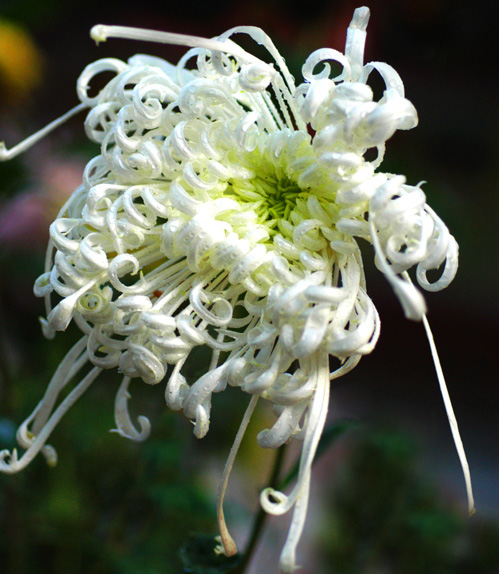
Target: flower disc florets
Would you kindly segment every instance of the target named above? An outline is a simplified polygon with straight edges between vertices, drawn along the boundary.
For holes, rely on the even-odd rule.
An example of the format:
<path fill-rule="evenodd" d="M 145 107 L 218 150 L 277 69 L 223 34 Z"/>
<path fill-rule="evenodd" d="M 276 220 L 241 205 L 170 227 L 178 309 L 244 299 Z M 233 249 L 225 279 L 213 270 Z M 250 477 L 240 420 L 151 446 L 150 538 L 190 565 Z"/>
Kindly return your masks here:
<path fill-rule="evenodd" d="M 330 381 L 351 369 L 375 345 L 379 332 L 379 316 L 367 293 L 357 238 L 373 244 L 377 263 L 393 286 L 408 317 L 420 320 L 425 311 L 424 300 L 404 272 L 417 265 L 417 279 L 424 289 L 442 289 L 453 279 L 457 266 L 457 243 L 427 204 L 420 186 L 406 185 L 404 177 L 376 172 L 383 158 L 385 142 L 398 129 L 409 129 L 417 125 L 417 112 L 404 95 L 403 83 L 395 70 L 383 63 L 362 64 L 368 9 L 357 9 L 348 32 L 345 54 L 325 48 L 311 54 L 302 68 L 304 81 L 298 88 L 270 39 L 261 30 L 249 27 L 235 28 L 211 41 L 185 37 L 182 42 L 193 47 L 176 67 L 158 58 L 138 55 L 125 62 L 108 58 L 87 66 L 78 81 L 77 91 L 83 107 L 90 109 L 84 127 L 89 138 L 101 146 L 101 153 L 87 164 L 82 183 L 52 224 L 46 271 L 35 284 L 35 294 L 46 297 L 48 317 L 42 324 L 48 337 L 75 321 L 85 335 L 62 364 L 39 407 L 21 429 L 20 443 L 28 449 L 22 460 L 3 452 L 2 471 L 13 472 L 25 465 L 42 447 L 50 458 L 55 454 L 43 443 L 61 415 L 103 369 L 117 367 L 125 376 L 115 401 L 117 432 L 136 440 L 147 437 L 149 422 L 139 416 L 140 431 L 133 425 L 127 412 L 128 386 L 132 377 L 154 385 L 166 378 L 166 403 L 192 420 L 196 437 L 202 437 L 208 432 L 212 395 L 229 384 L 275 404 L 276 423 L 257 437 L 262 447 L 276 448 L 295 436 L 304 441 L 297 485 L 289 495 L 265 490 L 261 502 L 267 511 L 281 514 L 295 505 L 295 514 L 280 565 L 287 573 L 295 567 L 294 550 L 304 523 L 312 460 L 327 414 Z M 211 349 L 210 369 L 195 382 L 185 380 L 181 369 L 196 345 Z M 229 40 L 234 33 L 245 33 L 267 48 L 275 63 L 262 62 Z M 50 417 L 59 392 L 88 359 L 94 367 Z M 89 83 L 100 72 L 113 72 L 116 76 L 94 97 L 88 96 Z M 367 81 L 375 69 L 387 85 L 381 100 L 375 101 Z M 446 263 L 441 279 L 430 285 L 425 273 Z M 333 78 L 328 59 L 340 64 L 342 72 Z M 329 356 L 339 358 L 338 368 L 330 374 Z M 102 40 L 107 29 L 99 26 L 92 34 Z M 367 161 L 366 151 L 376 148 L 377 160 Z M 195 67 L 185 67 L 195 57 Z"/>

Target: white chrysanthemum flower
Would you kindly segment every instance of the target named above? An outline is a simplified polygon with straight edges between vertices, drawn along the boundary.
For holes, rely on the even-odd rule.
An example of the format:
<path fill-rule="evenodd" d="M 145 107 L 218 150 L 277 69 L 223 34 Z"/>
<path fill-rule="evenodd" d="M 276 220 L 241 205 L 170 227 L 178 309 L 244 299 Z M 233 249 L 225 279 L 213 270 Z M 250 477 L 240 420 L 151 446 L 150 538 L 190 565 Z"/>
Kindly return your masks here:
<path fill-rule="evenodd" d="M 294 513 L 280 568 L 287 573 L 295 568 L 295 551 L 305 520 L 312 462 L 327 415 L 330 381 L 351 370 L 375 346 L 379 333 L 379 315 L 367 293 L 358 238 L 373 244 L 377 264 L 394 289 L 408 318 L 424 320 L 425 302 L 405 271 L 415 266 L 418 283 L 429 291 L 446 287 L 457 270 L 457 243 L 437 215 L 428 207 L 421 187 L 408 185 L 404 177 L 378 172 L 386 141 L 397 130 L 417 126 L 417 111 L 404 95 L 403 83 L 393 68 L 381 62 L 362 64 L 369 9 L 357 8 L 348 31 L 345 53 L 323 48 L 309 55 L 302 69 L 304 82 L 297 86 L 270 39 L 259 28 L 236 27 L 213 40 L 117 27 L 96 26 L 91 33 L 97 41 L 112 36 L 153 40 L 192 46 L 176 67 L 156 57 L 136 55 L 127 62 L 107 58 L 87 66 L 78 81 L 79 106 L 10 152 L 3 148 L 3 159 L 20 152 L 76 111 L 89 108 L 85 126 L 88 137 L 101 145 L 101 153 L 88 163 L 82 182 L 52 225 L 45 272 L 35 283 L 35 295 L 46 297 L 47 315 L 42 328 L 49 338 L 74 320 L 84 335 L 59 366 L 41 402 L 20 429 L 17 438 L 25 454 L 1 452 L 0 470 L 18 472 L 41 450 L 52 463 L 56 452 L 44 443 L 60 418 L 103 370 L 116 367 L 125 375 L 115 400 L 116 431 L 138 441 L 149 435 L 149 421 L 141 415 L 135 427 L 127 411 L 128 387 L 133 377 L 154 385 L 166 379 L 166 404 L 193 420 L 195 437 L 202 438 L 209 429 L 212 396 L 230 384 L 253 396 L 223 475 L 218 512 L 224 550 L 229 555 L 236 551 L 223 520 L 222 500 L 231 466 L 251 413 L 260 397 L 274 404 L 276 424 L 257 435 L 260 446 L 275 449 L 295 437 L 303 442 L 298 479 L 289 495 L 267 488 L 260 497 L 264 509 L 271 514 Z M 209 371 L 190 384 L 181 372 L 195 346 L 209 347 L 212 359 Z M 267 49 L 276 64 L 268 64 L 247 53 L 229 38 L 235 33 L 245 33 Z M 112 71 L 116 75 L 94 98 L 87 95 L 89 84 L 96 74 Z M 374 69 L 383 77 L 386 89 L 378 102 L 367 82 Z M 90 361 L 92 368 L 56 407 L 59 394 Z M 473 507 L 466 462 L 447 395 L 446 400 Z M 426 279 L 427 270 L 445 268 L 435 284 Z M 328 59 L 341 64 L 342 74 L 332 77 Z M 369 162 L 364 155 L 375 147 L 378 159 Z M 330 373 L 330 356 L 339 360 L 338 368 Z M 185 66 L 195 57 L 192 71 Z"/>

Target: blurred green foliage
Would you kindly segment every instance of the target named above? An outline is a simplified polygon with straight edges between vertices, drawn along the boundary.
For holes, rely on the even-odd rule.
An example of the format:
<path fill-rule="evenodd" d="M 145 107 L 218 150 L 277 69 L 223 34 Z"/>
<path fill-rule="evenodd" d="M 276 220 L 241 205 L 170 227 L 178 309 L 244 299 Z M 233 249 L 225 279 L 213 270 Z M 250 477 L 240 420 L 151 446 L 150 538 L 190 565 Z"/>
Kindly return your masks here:
<path fill-rule="evenodd" d="M 192 449 L 191 438 L 181 418 L 170 412 L 155 416 L 152 436 L 142 444 L 134 444 L 106 431 L 110 427 L 109 396 L 115 382 L 110 377 L 84 399 L 87 404 L 76 407 L 59 428 L 54 442 L 62 454 L 58 467 L 49 470 L 41 457 L 20 475 L 0 477 L 0 530 L 6 534 L 0 538 L 0 561 L 4 574 L 60 574 L 69 572 L 91 574 L 222 574 L 237 570 L 238 558 L 229 559 L 214 554 L 215 541 L 214 492 L 208 492 L 198 480 L 202 474 L 203 456 Z M 342 445 L 343 455 L 329 489 L 326 518 L 314 549 L 319 563 L 316 573 L 356 574 L 496 574 L 499 570 L 499 525 L 476 516 L 469 519 L 418 470 L 417 449 L 413 440 L 397 431 L 364 424 L 339 423 L 324 435 L 330 446 L 349 429 L 348 437 Z M 148 401 L 138 392 L 136 407 L 146 409 Z M 10 446 L 3 434 L 2 446 Z M 0 425 L 5 430 L 5 418 Z"/>
<path fill-rule="evenodd" d="M 469 519 L 439 490 L 418 470 L 417 451 L 414 440 L 392 429 L 363 427 L 338 472 L 337 483 L 331 494 L 331 522 L 328 529 L 324 528 L 324 561 L 330 565 L 330 570 L 336 574 L 497 574 L 499 570 L 499 526 L 494 522 L 475 516 Z"/>
<path fill-rule="evenodd" d="M 118 381 L 111 375 L 105 375 L 61 424 L 54 435 L 54 443 L 61 456 L 56 469 L 49 469 L 41 456 L 25 472 L 11 476 L 0 476 L 0 531 L 6 534 L 0 538 L 0 561 L 3 572 L 10 574 L 46 573 L 133 574 L 156 574 L 182 571 L 178 551 L 191 528 L 213 531 L 213 493 L 208 493 L 199 482 L 196 470 L 186 455 L 190 449 L 191 436 L 181 418 L 170 412 L 155 417 L 153 434 L 144 444 L 136 444 L 108 431 L 112 426 L 112 400 Z M 155 410 L 153 402 L 158 396 L 146 398 L 137 392 L 137 407 Z M 4 432 L 2 447 L 13 447 L 13 437 L 7 440 Z M 7 429 L 14 427 L 4 419 L 0 424 Z M 18 404 L 14 410 L 24 411 L 24 405 Z"/>
<path fill-rule="evenodd" d="M 222 574 L 231 572 L 239 565 L 240 559 L 238 555 L 229 558 L 222 554 L 216 552 L 216 548 L 220 544 L 214 536 L 198 534 L 189 536 L 180 549 L 180 556 L 182 561 L 185 574 Z"/>

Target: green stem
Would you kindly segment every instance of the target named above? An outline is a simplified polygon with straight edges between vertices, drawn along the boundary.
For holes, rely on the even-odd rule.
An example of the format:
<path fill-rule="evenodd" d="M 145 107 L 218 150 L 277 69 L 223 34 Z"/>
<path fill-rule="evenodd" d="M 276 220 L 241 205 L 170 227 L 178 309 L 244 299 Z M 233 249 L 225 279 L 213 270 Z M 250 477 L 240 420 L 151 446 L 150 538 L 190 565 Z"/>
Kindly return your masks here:
<path fill-rule="evenodd" d="M 250 562 L 263 530 L 267 518 L 267 514 L 260 505 L 259 510 L 255 518 L 252 529 L 249 541 L 241 560 L 237 565 L 235 569 L 231 571 L 231 574 L 244 574 L 245 571 Z M 277 449 L 268 487 L 274 488 L 278 485 L 279 477 L 284 459 L 286 448 L 286 443 Z"/>

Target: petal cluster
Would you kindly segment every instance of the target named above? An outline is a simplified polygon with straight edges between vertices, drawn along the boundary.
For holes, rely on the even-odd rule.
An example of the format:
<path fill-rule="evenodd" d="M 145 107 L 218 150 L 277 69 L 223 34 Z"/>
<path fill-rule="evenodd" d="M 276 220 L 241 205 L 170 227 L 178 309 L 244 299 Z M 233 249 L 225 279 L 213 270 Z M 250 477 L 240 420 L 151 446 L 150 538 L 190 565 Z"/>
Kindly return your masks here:
<path fill-rule="evenodd" d="M 45 297 L 48 316 L 42 323 L 47 337 L 66 329 L 73 319 L 84 334 L 57 371 L 42 401 L 20 432 L 20 445 L 27 449 L 22 459 L 3 451 L 0 463 L 3 472 L 17 472 L 41 449 L 51 461 L 56 454 L 44 443 L 56 422 L 103 369 L 117 368 L 125 375 L 115 402 L 117 432 L 138 441 L 148 436 L 150 422 L 140 416 L 137 429 L 127 412 L 128 386 L 134 377 L 152 385 L 165 381 L 166 405 L 191 419 L 198 439 L 208 432 L 213 394 L 231 385 L 274 404 L 275 424 L 257 435 L 260 446 L 275 449 L 293 437 L 303 440 L 298 481 L 289 496 L 271 490 L 262 492 L 262 504 L 268 512 L 279 514 L 294 508 L 294 517 L 280 564 L 284 572 L 295 569 L 295 550 L 305 518 L 312 460 L 327 415 L 330 380 L 344 374 L 375 346 L 379 333 L 379 316 L 367 293 L 358 239 L 373 244 L 377 264 L 392 285 L 409 318 L 421 319 L 425 311 L 424 299 L 405 273 L 416 265 L 418 284 L 429 290 L 444 288 L 457 270 L 457 244 L 436 214 L 428 207 L 421 187 L 408 185 L 403 177 L 379 172 L 387 140 L 399 129 L 409 129 L 417 125 L 417 112 L 404 95 L 403 82 L 387 63 L 362 63 L 369 9 L 355 10 L 344 53 L 323 48 L 310 55 L 302 69 L 304 82 L 298 87 L 269 38 L 259 28 L 237 27 L 211 41 L 188 38 L 184 43 L 195 46 L 175 66 L 155 57 L 138 55 L 125 62 L 108 58 L 89 65 L 78 79 L 77 91 L 82 107 L 89 109 L 84 127 L 89 138 L 100 145 L 100 153 L 87 164 L 83 180 L 51 226 L 46 271 L 36 282 L 34 294 Z M 196 381 L 187 381 L 181 371 L 194 347 L 202 346 L 211 352 L 210 368 Z M 243 50 L 230 39 L 237 32 L 248 35 L 267 49 L 273 62 L 263 62 Z M 89 361 L 92 368 L 55 409 L 59 393 Z M 94 76 L 111 71 L 115 77 L 94 97 L 87 95 Z M 377 102 L 367 81 L 373 71 L 380 74 L 387 88 Z M 437 282 L 428 282 L 427 271 L 445 266 Z M 328 60 L 340 65 L 341 73 L 333 77 Z M 377 160 L 366 160 L 367 151 L 376 148 Z M 330 357 L 338 360 L 331 372 Z"/>

